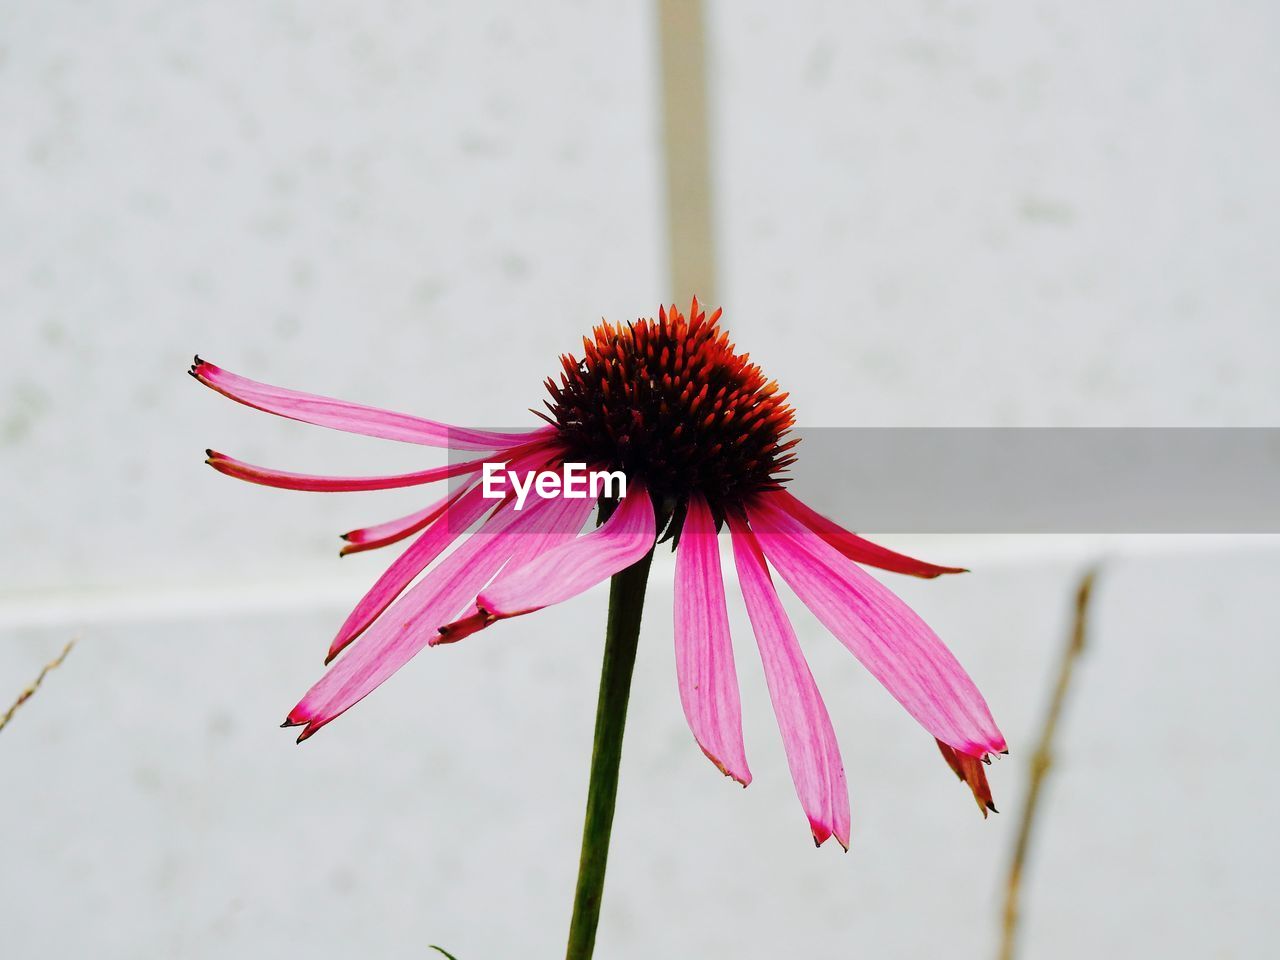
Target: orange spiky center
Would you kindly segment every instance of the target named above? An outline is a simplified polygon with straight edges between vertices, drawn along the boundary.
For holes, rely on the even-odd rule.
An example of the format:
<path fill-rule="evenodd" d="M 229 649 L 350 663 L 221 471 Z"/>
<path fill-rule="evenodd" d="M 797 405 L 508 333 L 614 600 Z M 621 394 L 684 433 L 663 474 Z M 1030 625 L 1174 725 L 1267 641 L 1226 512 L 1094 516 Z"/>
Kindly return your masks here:
<path fill-rule="evenodd" d="M 739 354 L 719 325 L 720 309 L 707 318 L 694 299 L 688 320 L 674 307 L 659 310 L 658 318 L 623 324 L 602 322 L 584 342 L 584 358 L 563 355 L 559 383 L 548 377 L 550 421 L 558 428 L 568 459 L 642 478 L 658 505 L 679 516 L 692 493 L 704 495 L 718 515 L 754 492 L 777 488 L 794 457 L 788 452 L 798 441 L 785 438 L 795 418 L 783 392 L 744 354 Z"/>

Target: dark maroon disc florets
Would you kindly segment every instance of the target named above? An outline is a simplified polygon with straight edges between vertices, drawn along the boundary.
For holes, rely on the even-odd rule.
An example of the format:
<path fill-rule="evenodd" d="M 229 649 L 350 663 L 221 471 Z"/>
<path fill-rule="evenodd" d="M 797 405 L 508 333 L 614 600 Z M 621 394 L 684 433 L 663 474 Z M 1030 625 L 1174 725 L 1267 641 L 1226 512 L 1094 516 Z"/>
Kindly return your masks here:
<path fill-rule="evenodd" d="M 795 418 L 783 394 L 745 354 L 738 354 L 719 324 L 720 310 L 707 317 L 694 299 L 689 320 L 674 307 L 659 310 L 658 320 L 643 319 L 627 324 L 601 323 L 584 341 L 584 358 L 563 355 L 559 384 L 548 378 L 550 420 L 558 429 L 569 458 L 643 479 L 658 505 L 678 515 L 692 493 L 702 493 L 719 515 L 754 492 L 777 488 L 794 457 L 787 452 L 799 441 L 784 439 Z"/>

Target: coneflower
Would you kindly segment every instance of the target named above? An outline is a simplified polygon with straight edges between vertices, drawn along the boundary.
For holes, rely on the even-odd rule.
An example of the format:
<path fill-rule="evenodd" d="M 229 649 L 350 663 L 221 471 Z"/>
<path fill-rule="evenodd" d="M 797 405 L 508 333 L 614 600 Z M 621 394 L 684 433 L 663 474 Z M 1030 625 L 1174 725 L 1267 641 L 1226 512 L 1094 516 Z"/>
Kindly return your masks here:
<path fill-rule="evenodd" d="M 463 462 L 407 474 L 370 477 L 316 477 L 253 466 L 209 450 L 208 462 L 222 473 L 269 486 L 322 492 L 385 489 L 464 477 L 456 490 L 409 516 L 347 533 L 343 553 L 372 549 L 417 536 L 356 605 L 329 645 L 330 669 L 289 713 L 285 726 L 302 726 L 301 742 L 367 695 L 426 646 L 458 641 L 493 624 L 564 601 L 611 577 L 613 581 L 588 809 L 569 956 L 589 956 L 597 920 L 625 714 L 647 574 L 655 544 L 670 539 L 676 552 L 674 635 L 680 701 L 697 744 L 722 772 L 745 786 L 750 782 L 718 540 L 725 527 L 796 790 L 817 845 L 832 835 L 848 850 L 851 820 L 845 774 L 831 721 L 779 598 L 770 568 L 933 737 L 951 769 L 968 784 L 984 813 L 994 809 L 982 762 L 1007 747 L 981 694 L 960 664 L 919 616 L 858 564 L 923 578 L 962 571 L 905 557 L 857 536 L 808 507 L 785 489 L 787 467 L 795 460 L 794 415 L 785 393 L 729 341 L 717 311 L 706 317 L 695 299 L 687 319 L 674 306 L 630 324 L 601 323 L 583 342 L 583 357 L 564 355 L 558 379 L 548 379 L 547 425 L 524 433 L 474 430 L 265 385 L 196 359 L 191 375 L 226 396 L 269 413 L 349 432 L 481 454 Z M 600 502 L 601 524 L 580 533 L 597 502 L 560 492 L 518 505 L 510 495 L 494 501 L 480 478 L 486 463 L 498 464 L 517 481 L 570 464 L 626 475 L 626 496 Z"/>

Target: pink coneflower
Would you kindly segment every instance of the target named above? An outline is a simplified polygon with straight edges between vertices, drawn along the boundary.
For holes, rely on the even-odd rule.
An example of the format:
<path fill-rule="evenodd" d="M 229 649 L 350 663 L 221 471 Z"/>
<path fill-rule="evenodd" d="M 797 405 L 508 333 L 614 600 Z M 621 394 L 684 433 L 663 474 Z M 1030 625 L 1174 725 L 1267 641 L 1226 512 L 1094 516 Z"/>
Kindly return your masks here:
<path fill-rule="evenodd" d="M 1007 748 L 982 696 L 956 659 L 919 616 L 858 564 L 926 578 L 961 571 L 909 558 L 860 538 L 809 508 L 785 489 L 783 473 L 794 457 L 788 397 L 734 346 L 719 326 L 719 310 L 707 318 L 695 300 L 688 319 L 673 307 L 631 324 L 602 323 L 584 343 L 584 357 L 563 356 L 559 382 L 549 379 L 548 425 L 525 433 L 472 430 L 257 383 L 197 359 L 191 375 L 238 402 L 284 417 L 354 433 L 478 453 L 463 463 L 395 476 L 335 478 L 287 473 L 251 465 L 211 451 L 208 462 L 222 473 L 269 486 L 322 492 L 384 489 L 465 477 L 456 490 L 410 516 L 347 533 L 344 553 L 384 546 L 417 535 L 349 614 L 329 646 L 330 669 L 288 714 L 287 726 L 302 726 L 300 742 L 346 711 L 427 646 L 457 641 L 506 620 L 571 598 L 649 559 L 660 537 L 676 543 L 674 637 L 680 698 L 696 743 L 722 772 L 745 786 L 750 782 L 717 533 L 727 527 L 735 565 L 797 793 L 818 845 L 833 835 L 847 850 L 851 824 L 846 779 L 831 721 L 779 597 L 771 569 L 934 738 L 951 770 L 968 784 L 983 810 L 994 809 L 982 762 Z M 626 473 L 627 496 L 602 505 L 603 523 L 581 535 L 595 502 L 566 496 L 534 497 L 523 509 L 485 497 L 479 474 L 493 460 L 520 477 L 574 463 Z"/>

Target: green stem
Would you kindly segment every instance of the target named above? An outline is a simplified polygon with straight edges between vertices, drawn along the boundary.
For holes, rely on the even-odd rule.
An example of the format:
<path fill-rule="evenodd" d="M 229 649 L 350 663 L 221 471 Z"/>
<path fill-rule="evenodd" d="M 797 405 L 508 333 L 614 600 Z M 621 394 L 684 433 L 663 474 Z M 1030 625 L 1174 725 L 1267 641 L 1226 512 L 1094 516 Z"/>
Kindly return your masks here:
<path fill-rule="evenodd" d="M 576 890 L 566 956 L 567 960 L 590 960 L 594 950 L 613 821 L 626 716 L 648 576 L 653 554 L 652 549 L 645 557 L 612 578 L 586 810 Z"/>

